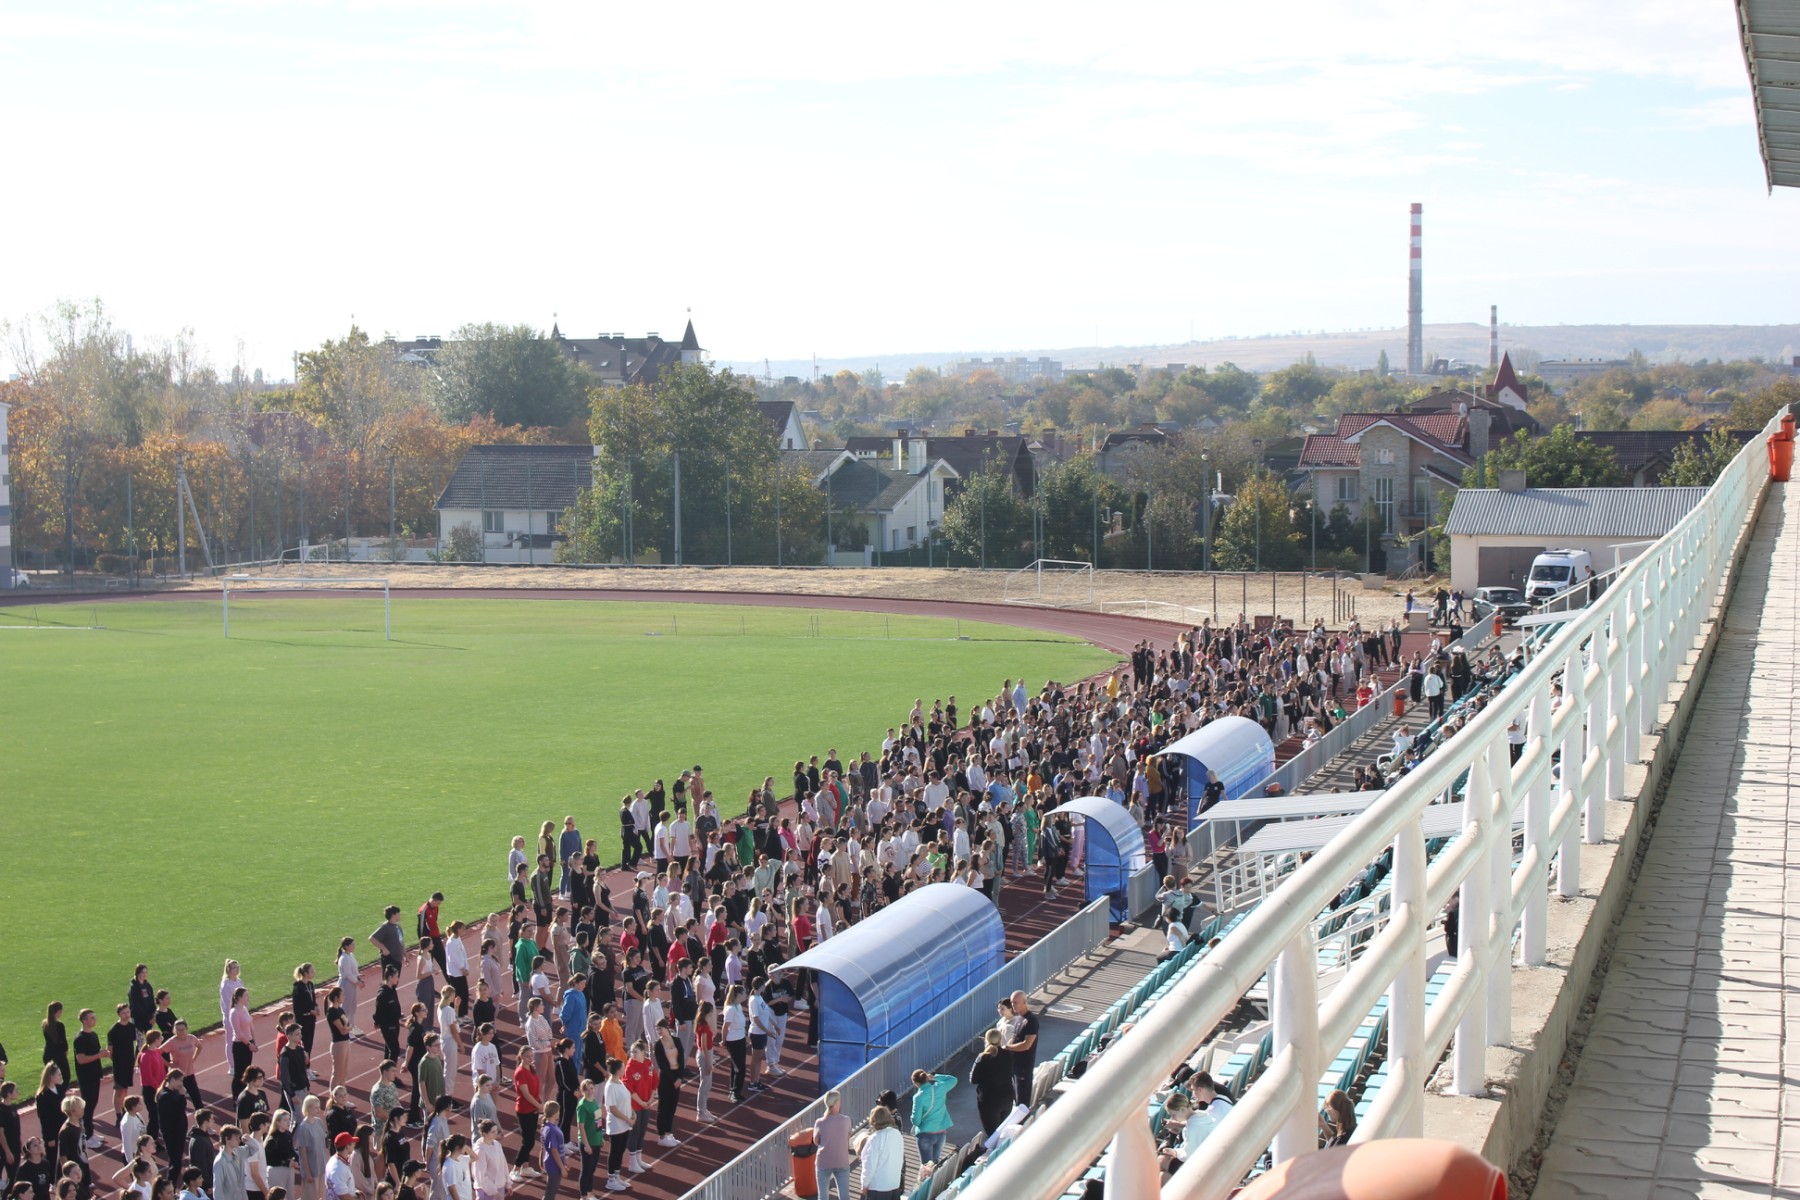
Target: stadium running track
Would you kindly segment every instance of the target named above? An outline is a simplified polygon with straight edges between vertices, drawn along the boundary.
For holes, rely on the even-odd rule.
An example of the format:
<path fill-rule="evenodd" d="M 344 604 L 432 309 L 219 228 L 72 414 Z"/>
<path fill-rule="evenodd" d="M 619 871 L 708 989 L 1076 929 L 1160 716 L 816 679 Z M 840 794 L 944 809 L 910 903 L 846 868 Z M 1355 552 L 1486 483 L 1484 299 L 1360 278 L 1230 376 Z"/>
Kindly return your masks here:
<path fill-rule="evenodd" d="M 932 616 L 1018 626 L 1077 637 L 1125 656 L 1143 639 L 1167 644 L 1183 626 L 1150 618 L 1031 606 L 883 597 L 616 589 L 394 588 L 405 599 L 599 600 L 769 606 Z M 657 1146 L 654 1127 L 645 1142 L 646 1174 L 631 1176 L 627 1196 L 658 1200 L 682 1196 L 819 1095 L 818 1060 L 804 1048 L 807 1013 L 792 1020 L 781 1066 L 786 1072 L 769 1091 L 733 1104 L 728 1099 L 728 1063 L 715 1076 L 711 1124 L 702 1126 L 695 1121 L 692 1084 L 685 1087 L 674 1134 L 682 1143 L 671 1150 Z M 1000 908 L 1006 926 L 1008 957 L 1023 951 L 1079 910 L 1080 887 L 1066 885 L 1058 897 L 1046 901 L 1038 873 L 1002 885 Z M 359 1113 L 367 1118 L 369 1093 L 382 1057 L 380 1035 L 372 1029 L 373 996 L 380 982 L 371 964 L 362 971 L 357 1024 L 371 1032 L 353 1042 L 349 1087 Z M 229 1074 L 223 1039 L 216 1025 L 205 1033 L 199 1059 L 202 1093 L 225 1123 Z M 99 1128 L 107 1146 L 92 1158 L 96 1195 L 112 1195 L 111 1175 L 123 1165 L 111 1112 L 110 1082 L 103 1088 Z M 32 596 L 31 603 L 109 603 L 175 599 L 212 601 L 218 592 L 183 591 L 121 595 Z M 258 1051 L 255 1062 L 274 1079 L 275 1018 L 288 1007 L 285 999 L 255 1013 Z M 501 1003 L 498 1039 L 507 1076 L 522 1039 L 514 1007 Z M 605 877 L 613 897 L 615 924 L 628 914 L 634 873 L 614 870 Z M 452 897 L 442 923 L 454 915 L 472 923 L 466 939 L 472 964 L 479 958 L 479 931 L 487 914 L 463 911 Z M 176 997 L 175 1009 L 197 1024 L 210 1023 L 211 996 Z M 322 1023 L 315 1045 L 316 1093 L 323 1099 L 329 1075 L 329 1045 Z M 318 957 L 320 993 L 333 978 L 331 944 L 339 934 L 321 931 Z M 384 903 L 401 903 L 408 934 L 414 898 L 370 897 L 368 928 L 375 928 Z M 471 1093 L 466 1042 L 458 1061 L 456 1097 L 466 1105 Z M 508 1089 L 498 1096 L 508 1149 L 517 1147 Z M 559 1195 L 578 1198 L 578 1160 L 573 1155 Z M 415 953 L 410 952 L 401 983 L 402 1001 L 411 1004 Z M 541 1185 L 533 1181 L 513 1190 L 520 1195 L 541 1195 Z M 531 830 L 496 830 L 496 845 L 516 831 L 530 836 Z M 459 1112 L 452 1125 L 466 1133 L 467 1116 Z M 359 929 L 359 958 L 372 953 Z M 305 594 L 354 595 L 350 588 Z M 256 594 L 269 595 L 281 589 L 263 588 Z M 279 981 L 255 980 L 264 988 Z"/>

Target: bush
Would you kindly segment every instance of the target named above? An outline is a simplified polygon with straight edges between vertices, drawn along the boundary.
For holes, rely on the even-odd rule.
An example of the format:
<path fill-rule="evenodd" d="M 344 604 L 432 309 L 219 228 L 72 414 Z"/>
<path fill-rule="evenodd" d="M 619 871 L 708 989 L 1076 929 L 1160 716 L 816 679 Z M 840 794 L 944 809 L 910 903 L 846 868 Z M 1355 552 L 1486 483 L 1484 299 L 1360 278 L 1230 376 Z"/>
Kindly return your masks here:
<path fill-rule="evenodd" d="M 129 575 L 131 566 L 131 559 L 124 555 L 105 553 L 96 555 L 95 564 L 96 570 L 104 574 L 113 575 Z"/>
<path fill-rule="evenodd" d="M 444 548 L 433 556 L 436 562 L 480 562 L 485 558 L 481 535 L 471 523 L 463 523 L 452 528 Z"/>

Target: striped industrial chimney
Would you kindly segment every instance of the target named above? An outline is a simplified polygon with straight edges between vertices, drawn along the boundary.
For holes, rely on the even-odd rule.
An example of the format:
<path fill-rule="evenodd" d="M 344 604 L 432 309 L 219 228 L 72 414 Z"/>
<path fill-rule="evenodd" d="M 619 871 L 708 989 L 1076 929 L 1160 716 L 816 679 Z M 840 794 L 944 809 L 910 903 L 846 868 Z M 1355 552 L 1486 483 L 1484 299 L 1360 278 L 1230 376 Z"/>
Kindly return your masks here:
<path fill-rule="evenodd" d="M 1499 350 L 1497 312 L 1497 305 L 1490 305 L 1490 369 L 1497 369 L 1499 362 Z"/>
<path fill-rule="evenodd" d="M 1422 208 L 1421 203 L 1412 203 L 1411 208 L 1407 365 L 1408 374 L 1416 376 L 1423 373 L 1421 228 Z"/>

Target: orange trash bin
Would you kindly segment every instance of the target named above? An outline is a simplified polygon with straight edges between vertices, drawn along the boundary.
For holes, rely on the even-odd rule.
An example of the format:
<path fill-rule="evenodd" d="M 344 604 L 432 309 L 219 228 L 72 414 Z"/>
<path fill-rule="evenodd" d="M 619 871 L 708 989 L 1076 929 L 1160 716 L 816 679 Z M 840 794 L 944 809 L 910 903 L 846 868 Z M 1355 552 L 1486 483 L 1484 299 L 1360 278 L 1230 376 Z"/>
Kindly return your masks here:
<path fill-rule="evenodd" d="M 791 1136 L 788 1141 L 795 1194 L 801 1200 L 810 1200 L 818 1196 L 817 1168 L 816 1159 L 817 1150 L 812 1129 L 801 1129 Z"/>
<path fill-rule="evenodd" d="M 1771 435 L 1768 445 L 1771 478 L 1776 482 L 1787 483 L 1790 478 L 1793 460 L 1795 443 L 1792 437 L 1784 437 L 1780 434 Z"/>
<path fill-rule="evenodd" d="M 1394 690 L 1393 709 L 1393 715 L 1397 717 L 1404 716 L 1407 702 L 1407 687 L 1399 686 Z"/>

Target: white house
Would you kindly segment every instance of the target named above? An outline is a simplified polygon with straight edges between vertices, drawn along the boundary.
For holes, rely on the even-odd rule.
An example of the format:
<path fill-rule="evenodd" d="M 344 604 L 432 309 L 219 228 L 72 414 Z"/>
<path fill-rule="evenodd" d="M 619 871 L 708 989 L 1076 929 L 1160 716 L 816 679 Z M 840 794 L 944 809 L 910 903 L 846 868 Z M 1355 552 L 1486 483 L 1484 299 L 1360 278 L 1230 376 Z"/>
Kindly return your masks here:
<path fill-rule="evenodd" d="M 592 485 L 593 448 L 588 445 L 493 445 L 471 447 L 437 501 L 440 549 L 449 548 L 452 531 L 463 525 L 479 533 L 483 561 L 493 563 L 549 564 L 563 535 L 558 526 L 564 510 L 574 503 L 578 493 Z"/>
<path fill-rule="evenodd" d="M 1534 558 L 1545 550 L 1566 548 L 1590 551 L 1596 571 L 1604 572 L 1635 557 L 1678 523 L 1706 494 L 1706 487 L 1655 487 L 1536 489 L 1522 487 L 1460 490 L 1445 525 L 1451 544 L 1451 586 L 1467 593 L 1480 586 L 1520 586 Z"/>
<path fill-rule="evenodd" d="M 927 456 L 927 438 L 892 438 L 890 453 L 877 457 L 860 455 L 848 450 L 821 450 L 794 452 L 789 459 L 803 467 L 826 497 L 833 512 L 860 515 L 868 525 L 869 545 L 882 552 L 909 550 L 923 545 L 942 521 L 952 481 L 962 478 L 946 460 Z"/>
<path fill-rule="evenodd" d="M 811 446 L 797 405 L 792 400 L 762 400 L 757 402 L 758 409 L 768 422 L 776 440 L 777 448 L 784 451 L 806 450 Z"/>

